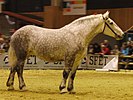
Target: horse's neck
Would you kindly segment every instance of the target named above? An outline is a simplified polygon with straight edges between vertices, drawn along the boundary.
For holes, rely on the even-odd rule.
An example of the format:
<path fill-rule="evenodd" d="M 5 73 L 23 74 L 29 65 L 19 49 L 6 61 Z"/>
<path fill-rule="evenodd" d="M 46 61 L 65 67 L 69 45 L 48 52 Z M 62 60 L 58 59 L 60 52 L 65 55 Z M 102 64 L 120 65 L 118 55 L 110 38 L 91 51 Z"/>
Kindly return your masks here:
<path fill-rule="evenodd" d="M 86 46 L 87 44 L 88 43 L 97 35 L 102 32 L 103 26 L 102 28 L 103 24 L 103 19 L 101 15 L 98 15 L 98 16 L 89 20 L 85 22 L 81 22 L 81 23 L 76 25 L 76 23 L 74 27 L 74 25 L 70 27 L 73 27 L 69 29 L 71 30 L 69 31 L 71 31 L 76 35 L 80 35 L 85 41 L 84 40 Z"/>
<path fill-rule="evenodd" d="M 65 26 L 64 28 L 68 29 L 70 32 L 76 35 L 79 34 L 81 34 L 85 37 L 87 37 L 85 36 L 89 34 L 87 33 L 92 33 L 90 32 L 96 29 L 96 28 L 99 24 L 99 22 L 100 24 L 102 20 L 101 16 L 102 18 L 101 14 L 97 15 L 91 15 L 91 17 L 87 16 L 89 17 L 86 17 L 80 18 Z"/>
<path fill-rule="evenodd" d="M 91 31 L 88 31 L 88 33 L 85 33 L 85 43 L 84 41 L 85 45 L 87 45 L 91 42 L 94 37 L 100 33 L 102 33 L 104 25 L 102 19 L 100 20 L 99 18 L 99 21 L 95 21 L 91 27 Z"/>

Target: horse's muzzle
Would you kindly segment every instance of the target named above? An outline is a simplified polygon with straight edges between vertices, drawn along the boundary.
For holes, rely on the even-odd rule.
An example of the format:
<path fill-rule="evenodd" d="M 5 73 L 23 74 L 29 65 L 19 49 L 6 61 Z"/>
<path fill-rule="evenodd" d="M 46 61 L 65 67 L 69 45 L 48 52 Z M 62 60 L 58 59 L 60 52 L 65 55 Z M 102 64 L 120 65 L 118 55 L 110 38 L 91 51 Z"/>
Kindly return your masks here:
<path fill-rule="evenodd" d="M 116 40 L 122 40 L 125 36 L 125 34 L 121 35 L 123 36 L 118 35 L 116 36 Z"/>

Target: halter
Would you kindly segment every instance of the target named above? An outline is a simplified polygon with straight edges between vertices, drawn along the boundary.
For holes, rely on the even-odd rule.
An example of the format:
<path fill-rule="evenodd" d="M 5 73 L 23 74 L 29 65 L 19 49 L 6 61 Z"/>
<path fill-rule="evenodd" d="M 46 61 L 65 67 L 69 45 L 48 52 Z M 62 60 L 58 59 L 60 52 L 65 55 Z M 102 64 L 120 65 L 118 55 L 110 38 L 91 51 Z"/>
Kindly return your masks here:
<path fill-rule="evenodd" d="M 119 37 L 119 35 L 117 35 L 117 34 L 109 25 L 106 21 L 108 19 L 106 19 L 102 16 L 105 21 L 104 28 L 102 33 L 104 33 L 106 26 L 108 26 L 108 27 L 115 35 Z"/>

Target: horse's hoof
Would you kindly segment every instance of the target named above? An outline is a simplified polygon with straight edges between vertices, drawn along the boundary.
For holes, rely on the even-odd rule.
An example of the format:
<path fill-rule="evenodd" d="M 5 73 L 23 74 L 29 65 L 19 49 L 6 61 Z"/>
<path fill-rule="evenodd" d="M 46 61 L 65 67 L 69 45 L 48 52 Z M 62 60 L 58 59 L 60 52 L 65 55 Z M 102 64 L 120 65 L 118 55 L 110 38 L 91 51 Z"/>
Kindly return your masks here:
<path fill-rule="evenodd" d="M 22 92 L 27 91 L 26 86 L 25 86 L 19 90 Z"/>
<path fill-rule="evenodd" d="M 68 92 L 66 88 L 65 88 L 61 90 L 60 93 L 60 94 L 64 94 Z"/>
<path fill-rule="evenodd" d="M 69 91 L 69 94 L 75 94 L 77 93 L 73 90 Z"/>
<path fill-rule="evenodd" d="M 11 86 L 6 90 L 11 91 L 15 90 L 14 89 L 14 88 L 15 87 Z"/>

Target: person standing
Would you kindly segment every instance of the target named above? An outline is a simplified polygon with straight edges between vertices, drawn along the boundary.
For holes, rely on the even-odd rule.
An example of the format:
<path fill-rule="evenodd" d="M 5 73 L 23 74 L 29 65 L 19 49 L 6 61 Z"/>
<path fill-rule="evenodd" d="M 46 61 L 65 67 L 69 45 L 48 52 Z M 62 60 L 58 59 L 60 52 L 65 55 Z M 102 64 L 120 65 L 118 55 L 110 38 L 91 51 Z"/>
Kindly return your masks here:
<path fill-rule="evenodd" d="M 110 49 L 104 45 L 102 43 L 101 48 L 101 50 L 100 54 L 103 55 L 110 55 L 111 53 L 110 54 Z"/>
<path fill-rule="evenodd" d="M 125 41 L 122 45 L 121 50 L 120 50 L 122 55 L 128 55 L 129 53 L 129 48 L 127 47 L 127 43 Z"/>
<path fill-rule="evenodd" d="M 119 55 L 120 53 L 120 52 L 119 48 L 117 44 L 115 44 L 113 49 L 111 50 L 111 54 L 114 55 Z"/>

